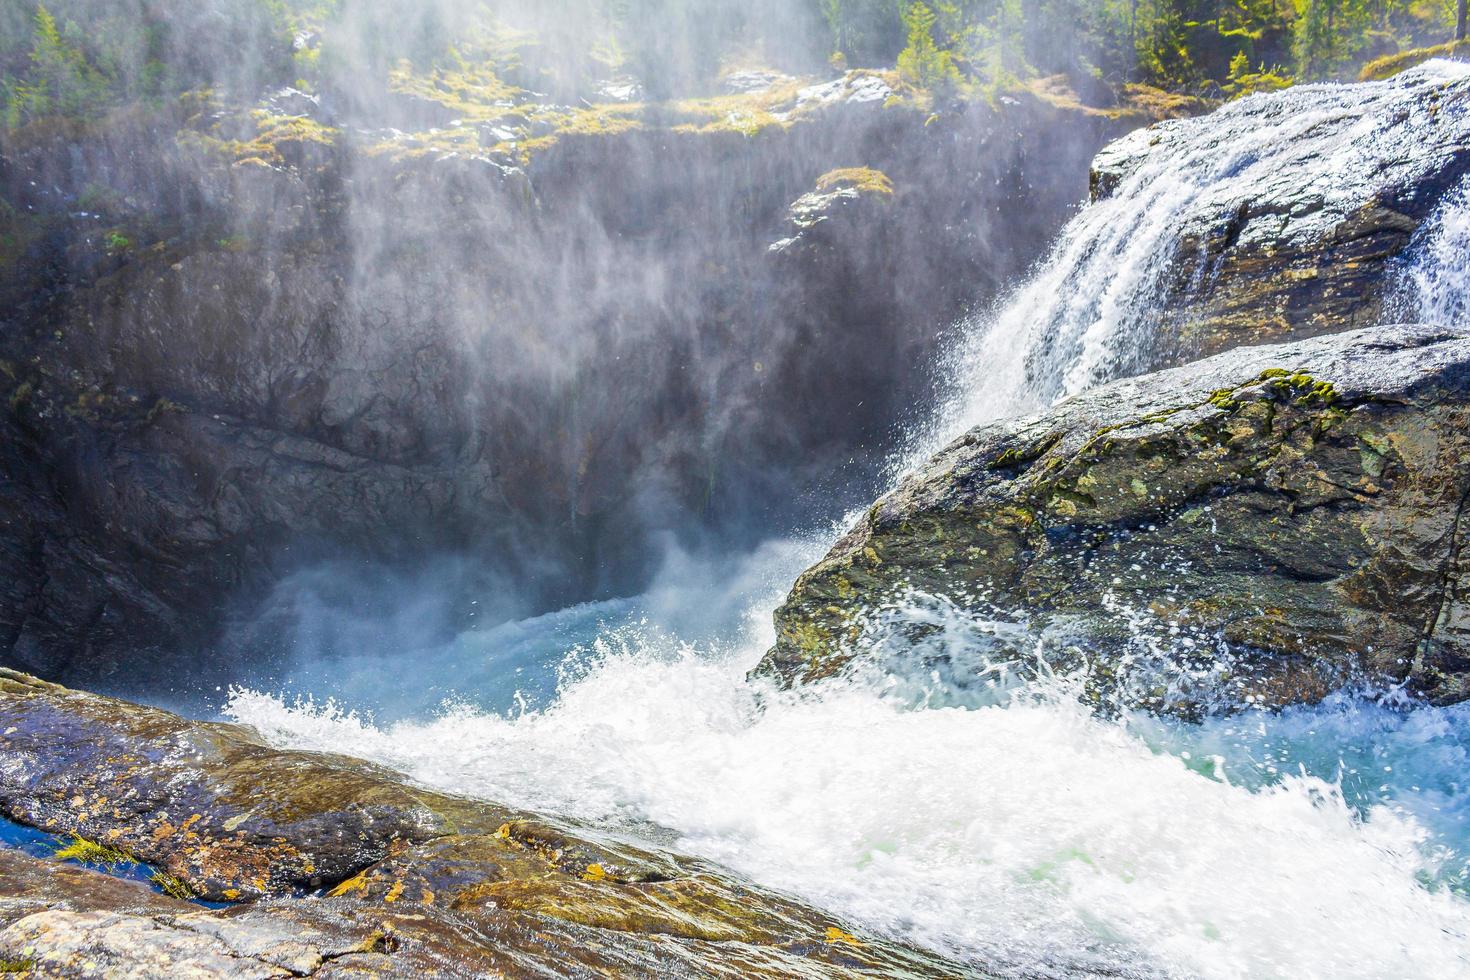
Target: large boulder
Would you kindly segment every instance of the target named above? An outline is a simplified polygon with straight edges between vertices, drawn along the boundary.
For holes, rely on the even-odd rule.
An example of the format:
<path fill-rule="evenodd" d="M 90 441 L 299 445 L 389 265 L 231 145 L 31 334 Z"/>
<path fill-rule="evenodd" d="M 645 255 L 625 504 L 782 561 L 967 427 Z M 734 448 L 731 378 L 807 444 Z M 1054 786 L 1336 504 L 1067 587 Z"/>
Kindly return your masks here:
<path fill-rule="evenodd" d="M 1093 199 L 1102 203 L 1088 265 L 1109 291 L 1103 307 L 1128 310 L 1137 327 L 1118 326 L 1112 358 L 1135 371 L 1166 367 L 1242 345 L 1285 341 L 1388 322 L 1397 287 L 1396 266 L 1420 228 L 1470 170 L 1470 67 L 1439 61 L 1416 68 L 1384 83 L 1298 87 L 1239 100 L 1205 117 L 1166 121 L 1133 133 L 1105 148 L 1093 161 Z M 1114 238 L 1107 226 L 1122 223 Z"/>
<path fill-rule="evenodd" d="M 1470 698 L 1470 620 L 1461 516 L 1470 482 L 1470 331 L 1387 326 L 1277 346 L 1238 349 L 1191 365 L 1098 388 L 1034 417 L 980 426 L 957 440 L 876 503 L 822 561 L 803 574 L 776 615 L 778 641 L 758 670 L 793 685 L 865 665 L 912 670 L 950 669 L 960 683 L 975 679 L 956 654 L 1027 659 L 1039 649 L 1052 666 L 1080 667 L 1093 695 L 1173 710 L 1314 699 L 1354 678 L 1400 682 L 1438 703 Z M 937 603 L 973 625 L 974 635 L 957 639 L 938 616 L 904 613 L 902 606 Z"/>
<path fill-rule="evenodd" d="M 0 960 L 28 964 L 40 976 L 383 977 L 464 976 L 952 977 L 977 975 L 971 968 L 869 934 L 792 899 L 763 890 L 721 868 L 599 830 L 411 786 L 386 770 L 344 757 L 274 750 L 239 726 L 193 722 L 167 712 L 64 688 L 15 672 L 0 670 L 0 815 L 84 841 L 151 868 L 170 896 L 73 867 L 0 850 Z M 213 912 L 189 902 L 202 898 L 226 904 Z"/>

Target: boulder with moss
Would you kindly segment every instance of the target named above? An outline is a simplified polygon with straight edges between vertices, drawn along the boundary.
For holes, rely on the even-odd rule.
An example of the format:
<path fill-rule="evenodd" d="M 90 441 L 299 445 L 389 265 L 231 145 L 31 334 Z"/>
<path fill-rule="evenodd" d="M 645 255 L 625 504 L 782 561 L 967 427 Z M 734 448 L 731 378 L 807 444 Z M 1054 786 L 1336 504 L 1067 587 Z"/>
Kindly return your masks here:
<path fill-rule="evenodd" d="M 1085 678 L 1092 696 L 1171 710 L 1311 700 L 1353 680 L 1400 683 L 1437 702 L 1470 698 L 1470 608 L 1462 515 L 1470 484 L 1470 334 L 1461 329 L 1395 326 L 1347 333 L 1286 345 L 1239 349 L 1181 368 L 1105 386 L 1031 418 L 980 426 L 950 445 L 873 506 L 823 560 L 802 575 L 776 614 L 778 641 L 758 670 L 791 685 L 865 666 L 906 671 L 953 670 L 961 683 L 985 678 L 966 674 L 962 655 L 1070 668 Z M 958 636 L 941 615 L 889 615 L 913 603 L 958 613 Z"/>
<path fill-rule="evenodd" d="M 881 224 L 895 196 L 893 183 L 884 172 L 868 167 L 834 169 L 819 177 L 814 188 L 794 201 L 788 210 L 788 217 L 793 234 L 770 245 L 771 252 L 779 254 L 821 250 L 856 234 L 865 238 L 864 246 L 847 250 L 861 254 L 873 254 L 870 241 L 874 227 Z"/>

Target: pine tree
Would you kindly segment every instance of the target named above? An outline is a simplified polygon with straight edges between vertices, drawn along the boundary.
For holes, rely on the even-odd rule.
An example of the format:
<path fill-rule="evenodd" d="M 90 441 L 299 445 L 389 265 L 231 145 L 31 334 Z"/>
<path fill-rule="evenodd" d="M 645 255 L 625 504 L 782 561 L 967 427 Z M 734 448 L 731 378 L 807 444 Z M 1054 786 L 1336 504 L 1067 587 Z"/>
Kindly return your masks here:
<path fill-rule="evenodd" d="M 931 91 L 942 97 L 952 95 L 961 79 L 950 52 L 940 48 L 933 36 L 937 17 L 932 9 L 922 2 L 915 2 L 906 9 L 903 19 L 907 30 L 907 47 L 898 55 L 897 66 L 901 75 L 912 84 Z"/>

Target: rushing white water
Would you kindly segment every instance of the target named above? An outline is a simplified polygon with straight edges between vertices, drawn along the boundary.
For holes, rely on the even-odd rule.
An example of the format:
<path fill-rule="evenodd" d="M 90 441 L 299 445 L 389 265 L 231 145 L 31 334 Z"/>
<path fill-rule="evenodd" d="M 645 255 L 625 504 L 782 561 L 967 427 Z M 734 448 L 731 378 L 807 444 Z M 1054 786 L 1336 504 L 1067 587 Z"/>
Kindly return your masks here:
<path fill-rule="evenodd" d="M 296 677 L 296 691 L 335 693 L 342 701 L 312 701 L 245 690 L 232 692 L 227 712 L 280 744 L 357 754 L 399 769 L 426 784 L 540 810 L 638 827 L 650 821 L 674 831 L 681 849 L 709 857 L 875 929 L 983 963 L 1052 972 L 1215 977 L 1445 977 L 1470 973 L 1470 709 L 1411 705 L 1391 692 L 1342 694 L 1316 706 L 1188 722 L 1143 716 L 1101 717 L 1079 703 L 1066 676 L 1018 682 L 996 663 L 993 686 L 956 689 L 941 677 L 872 671 L 797 694 L 757 689 L 744 677 L 773 639 L 769 613 L 792 579 L 831 542 L 825 533 L 805 542 L 773 543 L 752 556 L 704 562 L 677 557 L 648 596 L 503 625 L 416 656 L 409 673 L 392 650 L 367 650 Z M 1162 271 L 1189 216 L 1224 195 L 1231 182 L 1273 179 L 1293 151 L 1325 132 L 1342 168 L 1359 166 L 1391 87 L 1311 88 L 1240 103 L 1219 113 L 1220 128 L 1166 127 L 1168 146 L 1135 168 L 1110 198 L 1083 210 L 1029 284 L 955 352 L 956 395 L 930 433 L 916 441 L 916 457 L 968 425 L 1044 403 L 1127 368 L 1129 339 L 1148 329 Z M 1447 269 L 1465 273 L 1466 209 L 1447 206 L 1412 267 L 1420 309 L 1438 314 L 1450 291 Z M 929 604 L 922 612 L 952 652 L 977 634 L 974 621 L 948 621 Z"/>
<path fill-rule="evenodd" d="M 760 621 L 735 646 L 692 646 L 644 623 L 609 628 L 571 659 L 559 697 L 543 710 L 501 714 L 459 703 L 429 717 L 382 725 L 333 705 L 292 704 L 257 693 L 236 692 L 230 712 L 280 743 L 361 755 L 400 769 L 428 785 L 600 821 L 654 821 L 679 833 L 679 845 L 892 934 L 992 963 L 1047 964 L 1066 972 L 1106 966 L 1146 974 L 1233 977 L 1449 977 L 1469 968 L 1470 906 L 1451 888 L 1464 880 L 1470 793 L 1460 782 L 1470 763 L 1470 719 L 1464 709 L 1401 709 L 1356 697 L 1280 715 L 1252 714 L 1198 726 L 1139 718 L 1106 721 L 1089 713 L 1060 681 L 934 709 L 912 694 L 861 678 L 835 683 L 815 697 L 753 691 L 743 678 L 772 636 Z"/>
<path fill-rule="evenodd" d="M 1466 177 L 1454 192 L 1447 196 L 1416 236 L 1402 269 L 1400 281 L 1400 299 L 1396 313 L 1400 318 L 1429 323 L 1462 323 L 1470 309 L 1470 177 Z"/>

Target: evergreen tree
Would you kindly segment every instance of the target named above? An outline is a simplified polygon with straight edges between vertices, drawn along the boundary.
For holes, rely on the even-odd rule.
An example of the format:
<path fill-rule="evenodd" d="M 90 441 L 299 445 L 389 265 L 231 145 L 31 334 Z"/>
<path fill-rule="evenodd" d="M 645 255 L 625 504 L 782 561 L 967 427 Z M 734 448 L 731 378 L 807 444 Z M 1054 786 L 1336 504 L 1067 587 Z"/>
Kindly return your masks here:
<path fill-rule="evenodd" d="M 954 94 L 960 80 L 959 73 L 954 64 L 952 53 L 938 46 L 934 35 L 937 17 L 933 10 L 923 2 L 914 2 L 904 12 L 903 19 L 907 32 L 907 45 L 897 58 L 897 66 L 901 76 L 912 84 L 929 90 L 942 97 Z"/>
<path fill-rule="evenodd" d="M 7 83 L 6 125 L 13 126 L 51 114 L 79 116 L 91 113 L 102 105 L 108 94 L 107 79 L 89 63 L 81 46 L 65 36 L 51 13 L 43 4 L 36 9 L 29 60 L 31 68 L 26 79 Z"/>

